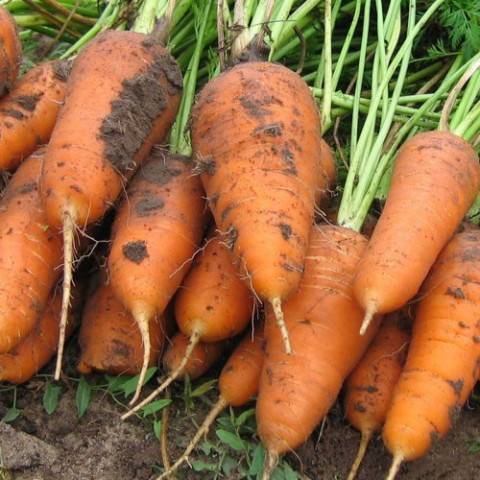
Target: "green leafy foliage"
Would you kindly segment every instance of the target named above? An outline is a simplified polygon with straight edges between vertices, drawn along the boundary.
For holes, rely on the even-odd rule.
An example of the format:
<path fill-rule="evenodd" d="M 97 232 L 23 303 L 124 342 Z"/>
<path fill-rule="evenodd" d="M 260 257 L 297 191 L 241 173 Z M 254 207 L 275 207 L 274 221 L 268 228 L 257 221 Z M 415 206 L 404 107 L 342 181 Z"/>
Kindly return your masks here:
<path fill-rule="evenodd" d="M 46 412 L 50 415 L 55 411 L 58 405 L 62 389 L 61 387 L 50 382 L 48 382 L 45 387 L 42 403 L 44 408 Z"/>
<path fill-rule="evenodd" d="M 3 422 L 7 423 L 11 423 L 17 419 L 21 414 L 21 410 L 20 410 L 14 406 L 8 409 L 5 414 L 1 420 Z"/>
<path fill-rule="evenodd" d="M 87 381 L 84 376 L 81 376 L 80 380 L 77 386 L 76 395 L 75 399 L 78 417 L 81 418 L 86 412 L 89 406 L 91 401 L 92 387 Z"/>

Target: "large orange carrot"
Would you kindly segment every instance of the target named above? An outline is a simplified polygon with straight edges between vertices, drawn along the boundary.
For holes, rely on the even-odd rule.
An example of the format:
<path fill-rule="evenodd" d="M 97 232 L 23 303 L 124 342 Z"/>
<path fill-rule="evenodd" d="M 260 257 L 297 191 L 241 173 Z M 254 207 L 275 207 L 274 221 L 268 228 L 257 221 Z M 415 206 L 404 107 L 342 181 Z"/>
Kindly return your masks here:
<path fill-rule="evenodd" d="M 62 265 L 62 244 L 61 235 L 49 227 L 37 189 L 43 157 L 43 151 L 29 157 L 21 166 L 13 176 L 0 203 L 0 292 L 0 353 L 6 353 L 14 347 L 33 329 L 39 314 L 43 313 L 51 290 L 61 272 L 58 267 Z"/>
<path fill-rule="evenodd" d="M 174 464 L 158 477 L 158 480 L 168 478 L 184 463 L 203 436 L 207 434 L 211 426 L 220 412 L 230 405 L 236 407 L 242 406 L 250 400 L 257 394 L 262 366 L 264 359 L 264 343 L 263 328 L 257 328 L 252 339 L 252 332 L 248 333 L 238 345 L 223 368 L 219 378 L 220 397 L 209 413 L 182 455 Z"/>
<path fill-rule="evenodd" d="M 59 378 L 61 367 L 66 316 L 68 306 L 72 271 L 74 227 L 82 227 L 100 219 L 122 190 L 125 182 L 145 158 L 154 144 L 162 140 L 173 122 L 178 107 L 181 87 L 181 75 L 178 67 L 167 51 L 153 37 L 129 31 L 107 31 L 95 38 L 76 58 L 69 79 L 65 100 L 46 152 L 41 182 L 41 192 L 49 223 L 54 227 L 63 228 L 64 242 L 64 290 L 61 328 L 55 378 Z"/>
<path fill-rule="evenodd" d="M 116 298 L 111 287 L 102 279 L 100 284 L 88 300 L 84 310 L 79 337 L 81 355 L 77 368 L 80 373 L 89 373 L 93 370 L 117 374 L 125 374 L 136 375 L 141 371 L 143 363 L 143 348 L 142 337 L 134 319 L 130 314 Z M 163 349 L 165 338 L 163 317 L 159 316 L 153 318 L 150 325 L 150 340 L 151 348 L 147 366 L 152 366 L 156 365 Z"/>
<path fill-rule="evenodd" d="M 358 330 L 364 313 L 354 299 L 352 287 L 354 271 L 367 243 L 366 238 L 355 231 L 339 227 L 325 225 L 313 228 L 306 260 L 305 269 L 299 291 L 284 304 L 285 317 L 295 354 L 287 355 L 282 347 L 282 339 L 274 323 L 272 312 L 268 312 L 265 333 L 267 346 L 257 403 L 257 417 L 258 433 L 267 450 L 267 455 L 264 478 L 268 478 L 276 463 L 279 455 L 297 447 L 305 441 L 336 400 L 344 380 L 362 356 L 375 333 L 375 327 L 368 331 L 366 336 L 360 336 Z"/>
<path fill-rule="evenodd" d="M 450 428 L 455 417 L 468 398 L 478 378 L 480 361 L 480 230 L 470 229 L 455 236 L 440 255 L 422 289 L 422 295 L 413 327 L 412 338 L 405 366 L 395 389 L 391 407 L 388 412 L 383 432 L 384 442 L 394 458 L 389 479 L 394 478 L 402 461 L 414 460 L 426 454 L 434 440 L 442 438 Z"/>
<path fill-rule="evenodd" d="M 438 255 L 461 222 L 480 188 L 480 169 L 477 155 L 467 141 L 447 131 L 437 131 L 417 134 L 403 145 L 395 162 L 391 185 L 384 209 L 375 229 L 365 254 L 358 267 L 354 286 L 355 296 L 367 313 L 362 328 L 363 333 L 368 326 L 368 321 L 375 312 L 384 313 L 393 311 L 405 305 L 417 292 Z"/>
<path fill-rule="evenodd" d="M 203 235 L 205 219 L 203 193 L 200 181 L 192 175 L 190 161 L 187 157 L 176 155 L 160 150 L 155 150 L 148 162 L 144 165 L 132 181 L 127 193 L 127 197 L 119 208 L 112 230 L 112 243 L 108 261 L 110 271 L 112 287 L 117 297 L 134 317 L 142 334 L 145 359 L 136 394 L 131 403 L 137 400 L 146 370 L 149 353 L 148 331 L 151 320 L 157 315 L 162 313 L 178 288 L 188 270 L 192 258 L 199 245 Z"/>
<path fill-rule="evenodd" d="M 7 353 L 0 354 L 0 381 L 6 381 L 18 384 L 26 382 L 50 361 L 56 351 L 58 343 L 59 324 L 61 305 L 61 289 L 54 289 L 42 314 L 38 314 L 37 321 L 33 329 L 23 340 Z M 67 340 L 76 326 L 80 315 L 84 289 L 81 282 L 74 290 L 72 294 L 72 306 L 66 333 Z"/>
<path fill-rule="evenodd" d="M 19 71 L 21 61 L 22 53 L 21 43 L 18 34 L 17 26 L 14 19 L 8 11 L 4 8 L 0 6 L 0 96 L 3 96 L 11 90 L 17 78 Z"/>
<path fill-rule="evenodd" d="M 71 66 L 70 61 L 55 61 L 41 64 L 31 70 L 18 82 L 10 93 L 0 101 L 0 170 L 9 170 L 17 167 L 22 160 L 35 151 L 38 146 L 47 143 L 55 124 L 60 107 L 64 99 L 67 79 Z"/>
<path fill-rule="evenodd" d="M 380 430 L 385 420 L 392 396 L 393 390 L 401 373 L 408 347 L 409 335 L 405 316 L 398 312 L 390 315 L 384 320 L 366 353 L 347 380 L 346 384 L 345 407 L 345 414 L 349 422 L 361 432 L 361 441 L 358 454 L 349 473 L 348 480 L 353 480 L 355 477 L 373 433 Z"/>
<path fill-rule="evenodd" d="M 322 167 L 321 156 L 322 151 L 319 115 L 308 87 L 298 75 L 283 66 L 265 62 L 252 62 L 237 65 L 209 82 L 200 95 L 193 113 L 192 142 L 197 171 L 201 176 L 217 226 L 222 231 L 257 295 L 272 304 L 282 333 L 286 351 L 291 354 L 291 347 L 283 320 L 281 303 L 297 290 L 302 275 L 310 230 L 313 222 L 316 189 L 325 190 L 328 184 L 319 189 L 318 179 L 323 177 L 317 170 Z M 325 182 L 329 175 L 329 166 L 323 176 Z"/>

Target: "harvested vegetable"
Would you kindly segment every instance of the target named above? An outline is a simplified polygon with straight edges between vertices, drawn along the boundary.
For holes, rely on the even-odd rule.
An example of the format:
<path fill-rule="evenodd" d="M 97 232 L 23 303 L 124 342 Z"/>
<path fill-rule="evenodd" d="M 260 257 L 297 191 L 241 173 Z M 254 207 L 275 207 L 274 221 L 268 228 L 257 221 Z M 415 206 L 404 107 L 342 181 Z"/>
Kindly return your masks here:
<path fill-rule="evenodd" d="M 132 316 L 116 298 L 111 285 L 107 284 L 102 275 L 100 283 L 88 300 L 84 310 L 79 336 L 81 354 L 77 368 L 80 373 L 89 374 L 92 370 L 116 374 L 126 374 L 135 375 L 140 373 L 144 361 L 142 337 L 137 324 Z M 154 366 L 158 363 L 165 341 L 165 323 L 162 316 L 155 316 L 150 323 L 150 341 L 151 347 L 147 366 Z"/>
<path fill-rule="evenodd" d="M 74 230 L 99 220 L 121 192 L 126 181 L 147 156 L 152 146 L 164 138 L 172 123 L 178 106 L 181 86 L 181 75 L 173 59 L 166 50 L 154 37 L 130 31 L 106 31 L 89 43 L 76 58 L 70 76 L 65 99 L 45 155 L 41 181 L 41 194 L 49 225 L 63 230 L 64 244 L 64 295 L 55 378 L 59 379 L 64 343 L 64 333 L 69 300 L 74 252 Z"/>
<path fill-rule="evenodd" d="M 0 97 L 8 93 L 13 87 L 17 78 L 22 58 L 22 48 L 18 33 L 16 22 L 12 16 L 4 7 L 0 7 Z"/>
<path fill-rule="evenodd" d="M 0 100 L 0 170 L 11 170 L 15 168 L 41 145 L 48 143 L 65 95 L 66 83 L 71 65 L 69 61 L 56 61 L 43 63 L 35 67 L 23 76 L 6 97 Z"/>
<path fill-rule="evenodd" d="M 451 427 L 461 408 L 467 400 L 479 376 L 480 340 L 480 246 L 480 230 L 471 228 L 454 236 L 440 255 L 422 289 L 422 295 L 414 322 L 411 342 L 405 366 L 393 394 L 392 405 L 388 412 L 383 431 L 384 442 L 394 458 L 388 478 L 393 480 L 402 462 L 418 459 L 427 453 L 433 441 L 443 438 Z"/>
<path fill-rule="evenodd" d="M 363 355 L 374 335 L 375 326 L 361 337 L 356 327 L 361 325 L 363 311 L 353 298 L 352 286 L 355 269 L 367 243 L 367 239 L 357 232 L 336 226 L 323 225 L 313 228 L 306 260 L 305 269 L 299 291 L 284 304 L 285 318 L 295 353 L 287 356 L 282 347 L 282 339 L 274 325 L 273 313 L 268 311 L 265 329 L 267 344 L 257 403 L 257 422 L 259 435 L 267 450 L 264 478 L 268 478 L 277 463 L 279 455 L 296 448 L 306 440 L 334 403 L 345 379 Z"/>
<path fill-rule="evenodd" d="M 29 157 L 12 177 L 0 202 L 0 275 L 2 279 L 0 287 L 0 353 L 7 353 L 24 339 L 32 330 L 38 320 L 38 316 L 43 314 L 51 291 L 61 273 L 62 257 L 62 243 L 61 234 L 49 227 L 38 191 L 38 183 L 45 151 L 41 150 Z"/>
<path fill-rule="evenodd" d="M 258 391 L 260 374 L 264 358 L 264 347 L 263 328 L 255 329 L 253 339 L 251 331 L 246 335 L 229 358 L 220 375 L 219 380 L 220 397 L 213 407 L 179 459 L 158 478 L 158 480 L 167 478 L 183 464 L 201 439 L 208 431 L 220 412 L 228 406 L 238 407 L 247 403 Z"/>
<path fill-rule="evenodd" d="M 384 320 L 366 353 L 346 381 L 345 410 L 346 419 L 361 433 L 361 440 L 358 453 L 349 473 L 347 480 L 353 480 L 356 476 L 372 435 L 381 429 L 385 420 L 395 386 L 401 373 L 408 349 L 409 336 L 406 319 L 401 312 L 391 314 Z"/>

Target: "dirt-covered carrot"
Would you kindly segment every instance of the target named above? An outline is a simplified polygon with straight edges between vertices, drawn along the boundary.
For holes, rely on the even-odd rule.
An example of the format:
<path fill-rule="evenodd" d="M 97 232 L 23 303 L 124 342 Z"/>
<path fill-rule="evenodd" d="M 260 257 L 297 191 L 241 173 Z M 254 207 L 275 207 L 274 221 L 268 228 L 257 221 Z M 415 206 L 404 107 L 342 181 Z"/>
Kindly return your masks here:
<path fill-rule="evenodd" d="M 401 373 L 408 349 L 409 336 L 407 319 L 402 312 L 395 312 L 385 318 L 376 335 L 364 356 L 346 381 L 345 410 L 346 417 L 351 424 L 361 432 L 361 441 L 358 453 L 349 473 L 348 480 L 354 480 L 373 433 L 380 430 L 385 420 L 395 386 Z"/>
<path fill-rule="evenodd" d="M 76 369 L 82 373 L 89 373 L 93 370 L 117 374 L 127 374 L 134 375 L 139 374 L 142 368 L 144 358 L 143 351 L 143 343 L 139 328 L 132 316 L 117 299 L 114 294 L 111 286 L 105 283 L 103 276 L 99 285 L 88 300 L 84 310 L 79 336 L 81 355 Z M 151 347 L 147 366 L 156 366 L 162 351 L 165 340 L 165 327 L 163 317 L 157 316 L 151 319 L 149 336 Z"/>
<path fill-rule="evenodd" d="M 181 283 L 190 266 L 190 262 L 199 246 L 204 232 L 205 208 L 201 184 L 198 178 L 191 175 L 190 158 L 155 149 L 148 161 L 139 171 L 129 186 L 126 198 L 120 206 L 112 228 L 112 242 L 108 262 L 112 287 L 117 297 L 132 315 L 137 323 L 142 334 L 145 360 L 139 382 L 140 389 L 148 366 L 149 350 L 149 324 L 155 317 L 163 312 Z M 132 401 L 136 401 L 141 390 L 138 390 Z"/>
<path fill-rule="evenodd" d="M 275 323 L 272 312 L 268 312 L 265 330 L 267 345 L 256 410 L 259 435 L 267 450 L 267 455 L 264 478 L 268 478 L 281 454 L 297 447 L 305 441 L 334 403 L 345 379 L 362 356 L 374 335 L 375 325 L 363 338 L 358 331 L 364 313 L 354 299 L 352 287 L 354 271 L 367 243 L 366 238 L 355 231 L 334 226 L 324 225 L 313 228 L 306 258 L 305 270 L 299 291 L 284 304 L 285 317 L 295 354 L 287 355 L 282 347 L 282 340 Z"/>
<path fill-rule="evenodd" d="M 308 87 L 298 75 L 281 65 L 261 61 L 239 64 L 209 82 L 201 92 L 193 113 L 192 142 L 197 171 L 200 175 L 217 225 L 222 232 L 249 280 L 251 287 L 259 297 L 271 303 L 275 312 L 287 352 L 291 353 L 291 346 L 283 319 L 281 303 L 297 290 L 302 275 L 310 230 L 313 222 L 315 198 L 321 164 L 321 143 L 319 114 Z M 323 178 L 328 178 L 327 170 Z"/>
<path fill-rule="evenodd" d="M 41 193 L 48 221 L 53 227 L 63 229 L 64 243 L 64 296 L 60 337 L 55 378 L 60 375 L 64 339 L 63 334 L 68 307 L 72 270 L 74 228 L 83 227 L 100 219 L 121 192 L 126 181 L 147 156 L 152 146 L 163 139 L 172 124 L 178 107 L 181 87 L 181 77 L 178 67 L 168 52 L 154 37 L 130 31 L 106 31 L 97 37 L 76 57 L 69 79 L 65 100 L 46 151 L 41 181 Z"/>
<path fill-rule="evenodd" d="M 209 430 L 218 415 L 228 406 L 238 407 L 244 405 L 257 394 L 262 366 L 264 359 L 264 343 L 263 328 L 256 329 L 252 339 L 252 332 L 248 332 L 236 348 L 223 368 L 219 378 L 220 397 L 213 407 L 179 459 L 157 479 L 159 480 L 167 478 L 183 464 L 201 439 Z"/>
<path fill-rule="evenodd" d="M 22 49 L 15 20 L 12 16 L 4 7 L 0 7 L 0 97 L 9 92 L 12 88 L 17 78 L 21 62 L 22 53 Z"/>
<path fill-rule="evenodd" d="M 64 99 L 67 79 L 71 65 L 70 61 L 54 61 L 40 64 L 32 69 L 22 77 L 9 94 L 0 101 L 0 170 L 10 170 L 16 168 L 20 162 L 36 150 L 38 146 L 48 143 L 50 136 L 55 124 L 60 107 Z"/>
<path fill-rule="evenodd" d="M 23 340 L 7 353 L 0 354 L 0 381 L 6 381 L 18 384 L 26 382 L 50 361 L 54 355 L 58 346 L 59 324 L 62 297 L 60 288 L 55 287 L 43 312 L 38 314 L 36 323 L 32 331 L 22 339 Z M 79 282 L 75 287 L 72 293 L 72 302 L 66 334 L 68 340 L 77 325 L 81 312 L 81 307 L 83 302 L 84 282 Z"/>
<path fill-rule="evenodd" d="M 177 294 L 174 302 L 175 318 L 181 332 L 190 338 L 190 343 L 185 351 L 185 356 L 176 369 L 170 369 L 171 374 L 150 396 L 159 394 L 173 382 L 181 373 L 197 343 L 202 342 L 210 343 L 228 339 L 240 333 L 245 329 L 253 315 L 254 303 L 252 294 L 246 285 L 240 278 L 237 270 L 234 265 L 231 253 L 225 245 L 221 236 L 212 233 L 206 242 L 201 253 L 197 255 L 189 272 Z"/>
<path fill-rule="evenodd" d="M 0 353 L 6 353 L 14 347 L 33 329 L 39 314 L 43 313 L 50 293 L 61 272 L 62 258 L 62 236 L 55 230 L 49 227 L 38 191 L 38 184 L 44 152 L 39 152 L 30 156 L 20 167 L 11 179 L 0 202 L 0 276 L 2 280 L 0 286 Z"/>
<path fill-rule="evenodd" d="M 445 436 L 456 416 L 468 398 L 478 378 L 480 366 L 480 232 L 477 227 L 455 235 L 440 255 L 422 289 L 422 294 L 413 326 L 412 337 L 406 363 L 394 392 L 391 406 L 388 412 L 383 431 L 384 442 L 394 458 L 389 478 L 394 479 L 401 462 L 414 460 L 426 454 L 434 441 Z"/>

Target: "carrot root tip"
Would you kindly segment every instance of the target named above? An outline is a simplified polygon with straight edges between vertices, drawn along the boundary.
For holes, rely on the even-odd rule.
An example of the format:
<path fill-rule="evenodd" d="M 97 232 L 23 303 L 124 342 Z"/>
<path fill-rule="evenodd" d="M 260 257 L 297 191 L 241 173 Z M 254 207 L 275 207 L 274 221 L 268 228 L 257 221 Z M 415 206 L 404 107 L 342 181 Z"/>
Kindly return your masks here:
<path fill-rule="evenodd" d="M 365 334 L 375 315 L 377 313 L 377 309 L 376 305 L 369 304 L 367 308 L 360 328 L 359 333 L 362 337 Z"/>
<path fill-rule="evenodd" d="M 157 478 L 157 480 L 167 479 L 171 475 L 186 461 L 191 453 L 203 436 L 207 434 L 211 426 L 219 414 L 228 406 L 228 402 L 221 396 L 207 416 L 202 424 L 186 448 L 181 457 L 168 469 Z"/>
<path fill-rule="evenodd" d="M 54 378 L 57 382 L 60 379 L 65 340 L 67 322 L 70 303 L 73 268 L 74 248 L 74 239 L 75 217 L 70 209 L 66 209 L 63 215 L 63 231 L 64 253 L 64 262 L 63 289 L 60 323 L 56 364 Z"/>
<path fill-rule="evenodd" d="M 279 460 L 279 457 L 277 453 L 269 450 L 267 450 L 266 453 L 264 465 L 264 469 L 262 477 L 262 480 L 270 480 L 271 476 L 277 465 Z"/>
<path fill-rule="evenodd" d="M 197 331 L 195 331 L 190 338 L 190 340 L 185 352 L 184 356 L 182 360 L 175 370 L 166 378 L 158 388 L 153 391 L 150 395 L 137 405 L 122 416 L 121 419 L 124 420 L 128 418 L 143 407 L 150 402 L 163 391 L 176 379 L 181 375 L 195 347 L 198 343 L 200 339 L 200 333 Z"/>
<path fill-rule="evenodd" d="M 394 480 L 399 471 L 401 465 L 403 461 L 403 456 L 401 455 L 395 455 L 393 459 L 393 461 L 387 476 L 385 480 Z"/>
<path fill-rule="evenodd" d="M 372 433 L 371 429 L 366 431 L 362 432 L 361 439 L 357 455 L 352 466 L 348 475 L 347 480 L 354 480 L 357 474 L 359 468 L 366 452 L 369 442 L 371 438 Z"/>
<path fill-rule="evenodd" d="M 133 315 L 137 324 L 141 334 L 144 351 L 143 361 L 141 370 L 134 395 L 128 405 L 134 405 L 138 400 L 140 396 L 143 385 L 145 381 L 146 376 L 149 364 L 151 352 L 150 332 L 149 325 L 149 319 L 147 315 L 143 313 Z"/>
<path fill-rule="evenodd" d="M 293 354 L 291 345 L 288 331 L 287 327 L 285 323 L 284 314 L 282 308 L 281 299 L 278 297 L 271 299 L 271 303 L 277 325 L 280 331 L 280 332 L 284 346 L 285 352 L 289 355 Z"/>

